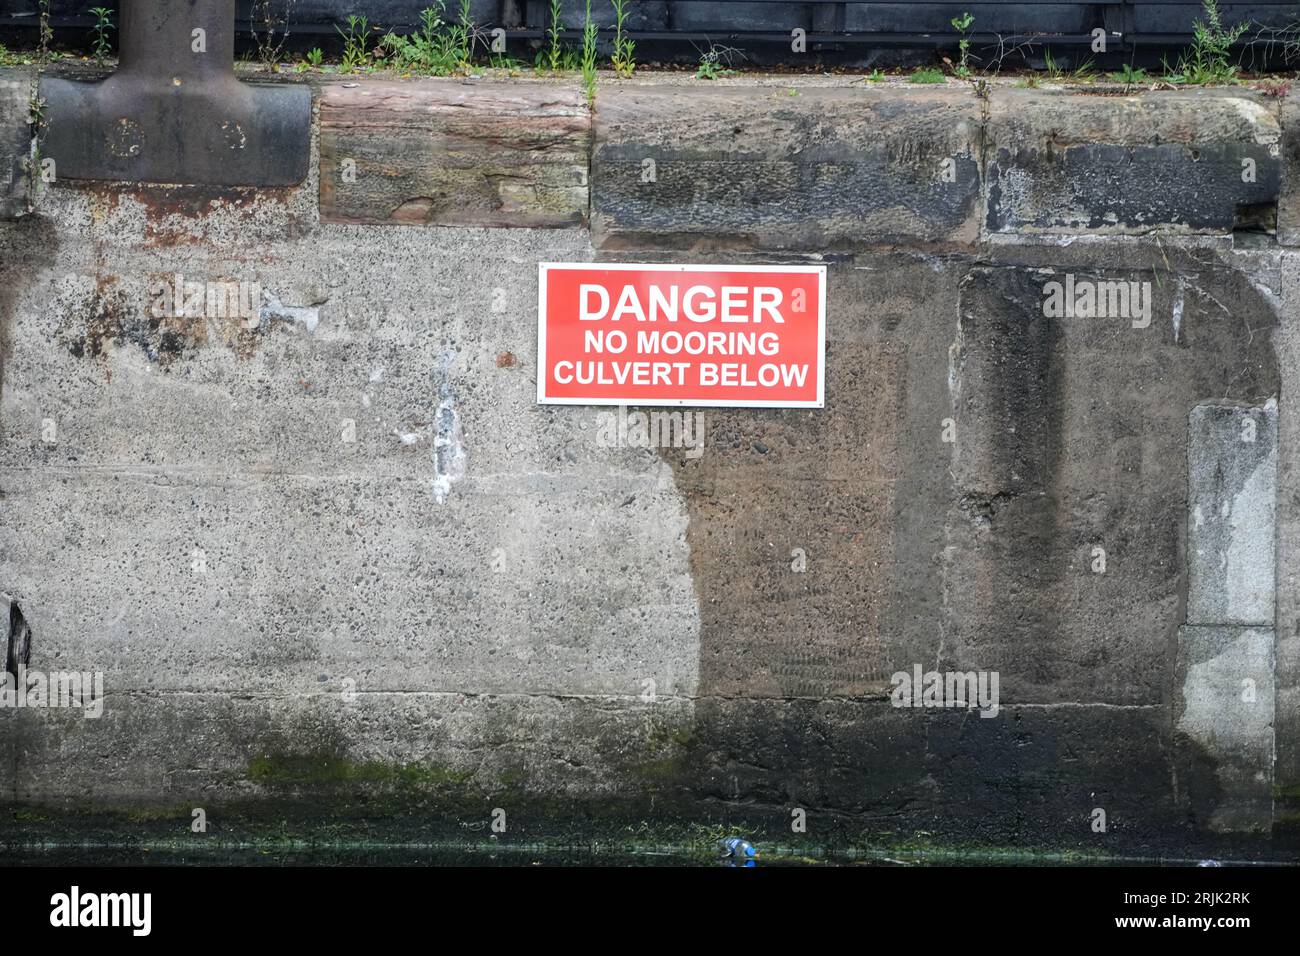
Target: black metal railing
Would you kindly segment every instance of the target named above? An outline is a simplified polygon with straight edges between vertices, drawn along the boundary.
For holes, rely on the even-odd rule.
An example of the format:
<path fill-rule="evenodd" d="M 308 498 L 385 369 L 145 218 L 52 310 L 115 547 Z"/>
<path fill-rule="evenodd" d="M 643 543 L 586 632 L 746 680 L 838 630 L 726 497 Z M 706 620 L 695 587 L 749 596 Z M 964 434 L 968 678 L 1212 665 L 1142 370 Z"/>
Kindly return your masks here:
<path fill-rule="evenodd" d="M 975 18 L 968 34 L 975 52 L 1013 49 L 1032 66 L 1045 50 L 1094 55 L 1095 30 L 1106 31 L 1106 54 L 1098 63 L 1155 59 L 1189 46 L 1195 21 L 1205 16 L 1202 0 L 1125 0 L 1093 4 L 1076 0 L 973 0 L 969 2 L 931 2 L 916 0 L 627 0 L 628 28 L 643 61 L 693 58 L 713 44 L 731 47 L 743 58 L 769 64 L 807 65 L 810 57 L 830 63 L 917 62 L 934 59 L 935 51 L 954 49 L 959 37 L 950 20 L 968 11 Z M 363 14 L 379 30 L 410 31 L 433 0 L 296 0 L 291 4 L 290 50 L 321 46 L 328 51 L 339 43 L 338 28 L 353 14 Z M 1249 23 L 1249 28 L 1238 45 L 1250 66 L 1286 66 L 1289 30 L 1300 34 L 1300 3 L 1295 0 L 1255 0 L 1217 4 L 1226 24 Z M 471 17 L 483 30 L 505 27 L 510 53 L 525 54 L 545 41 L 551 24 L 551 0 L 471 0 Z M 116 7 L 116 0 L 51 0 L 48 13 L 58 41 L 85 47 L 93 21 L 89 6 Z M 36 34 L 37 0 L 0 0 L 0 38 Z M 570 45 L 580 40 L 586 0 L 561 0 L 561 38 Z M 248 43 L 254 0 L 239 0 L 235 25 L 241 42 Z M 614 22 L 611 0 L 592 0 L 593 17 L 607 34 Z M 805 30 L 806 53 L 796 56 L 791 49 L 791 32 Z M 455 16 L 459 0 L 446 0 L 446 18 Z M 274 12 L 284 10 L 286 0 L 271 0 Z"/>

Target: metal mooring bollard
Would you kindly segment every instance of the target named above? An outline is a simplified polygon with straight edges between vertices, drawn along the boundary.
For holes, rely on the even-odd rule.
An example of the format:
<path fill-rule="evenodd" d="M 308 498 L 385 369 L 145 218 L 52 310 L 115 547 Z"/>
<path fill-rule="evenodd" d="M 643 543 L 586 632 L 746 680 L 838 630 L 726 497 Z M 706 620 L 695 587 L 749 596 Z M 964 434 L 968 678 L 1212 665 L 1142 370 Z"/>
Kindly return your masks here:
<path fill-rule="evenodd" d="M 120 67 L 111 77 L 92 83 L 49 77 L 41 79 L 40 95 L 45 101 L 46 129 L 42 143 L 42 155 L 53 160 L 55 178 L 228 186 L 283 186 L 302 182 L 307 170 L 311 115 L 311 90 L 295 85 L 255 85 L 237 80 L 233 68 L 235 0 L 122 0 L 120 11 Z"/>

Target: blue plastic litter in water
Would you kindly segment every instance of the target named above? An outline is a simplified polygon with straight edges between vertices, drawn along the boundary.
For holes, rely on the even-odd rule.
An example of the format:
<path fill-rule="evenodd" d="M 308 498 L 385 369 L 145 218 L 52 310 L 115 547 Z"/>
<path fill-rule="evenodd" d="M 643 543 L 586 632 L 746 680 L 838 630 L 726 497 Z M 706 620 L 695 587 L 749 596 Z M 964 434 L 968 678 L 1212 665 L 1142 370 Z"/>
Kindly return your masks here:
<path fill-rule="evenodd" d="M 739 837 L 730 837 L 720 842 L 722 856 L 731 861 L 735 865 L 742 863 L 746 866 L 754 866 L 758 855 L 756 849 L 749 841 Z"/>

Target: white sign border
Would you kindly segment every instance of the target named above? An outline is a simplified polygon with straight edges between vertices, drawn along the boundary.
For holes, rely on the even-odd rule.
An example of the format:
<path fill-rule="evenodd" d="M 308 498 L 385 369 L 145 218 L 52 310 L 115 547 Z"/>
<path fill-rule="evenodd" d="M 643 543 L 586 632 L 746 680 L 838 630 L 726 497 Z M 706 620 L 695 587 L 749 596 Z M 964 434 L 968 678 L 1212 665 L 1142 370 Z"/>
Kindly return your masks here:
<path fill-rule="evenodd" d="M 538 262 L 538 353 L 537 404 L 579 406 L 778 408 L 824 408 L 826 365 L 825 358 L 827 265 L 816 265 L 672 264 L 581 262 Z M 673 272 L 708 271 L 765 273 L 776 272 L 818 274 L 818 316 L 818 383 L 817 398 L 813 401 L 659 399 L 655 400 L 572 397 L 552 397 L 545 394 L 547 375 L 545 314 L 548 269 L 571 269 L 617 271 L 652 271 Z"/>

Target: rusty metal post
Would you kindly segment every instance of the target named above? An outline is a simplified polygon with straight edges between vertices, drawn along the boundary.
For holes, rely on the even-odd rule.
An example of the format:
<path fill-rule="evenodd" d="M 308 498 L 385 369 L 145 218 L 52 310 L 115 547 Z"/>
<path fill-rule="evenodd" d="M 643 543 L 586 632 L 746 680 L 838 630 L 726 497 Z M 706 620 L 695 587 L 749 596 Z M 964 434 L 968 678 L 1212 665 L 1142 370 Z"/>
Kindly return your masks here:
<path fill-rule="evenodd" d="M 90 83 L 54 77 L 41 79 L 47 126 L 41 154 L 53 160 L 55 178 L 230 186 L 283 186 L 302 182 L 307 170 L 311 115 L 311 92 L 305 85 L 241 83 L 233 71 L 235 0 L 122 0 L 120 11 L 120 67 L 110 78 Z"/>

